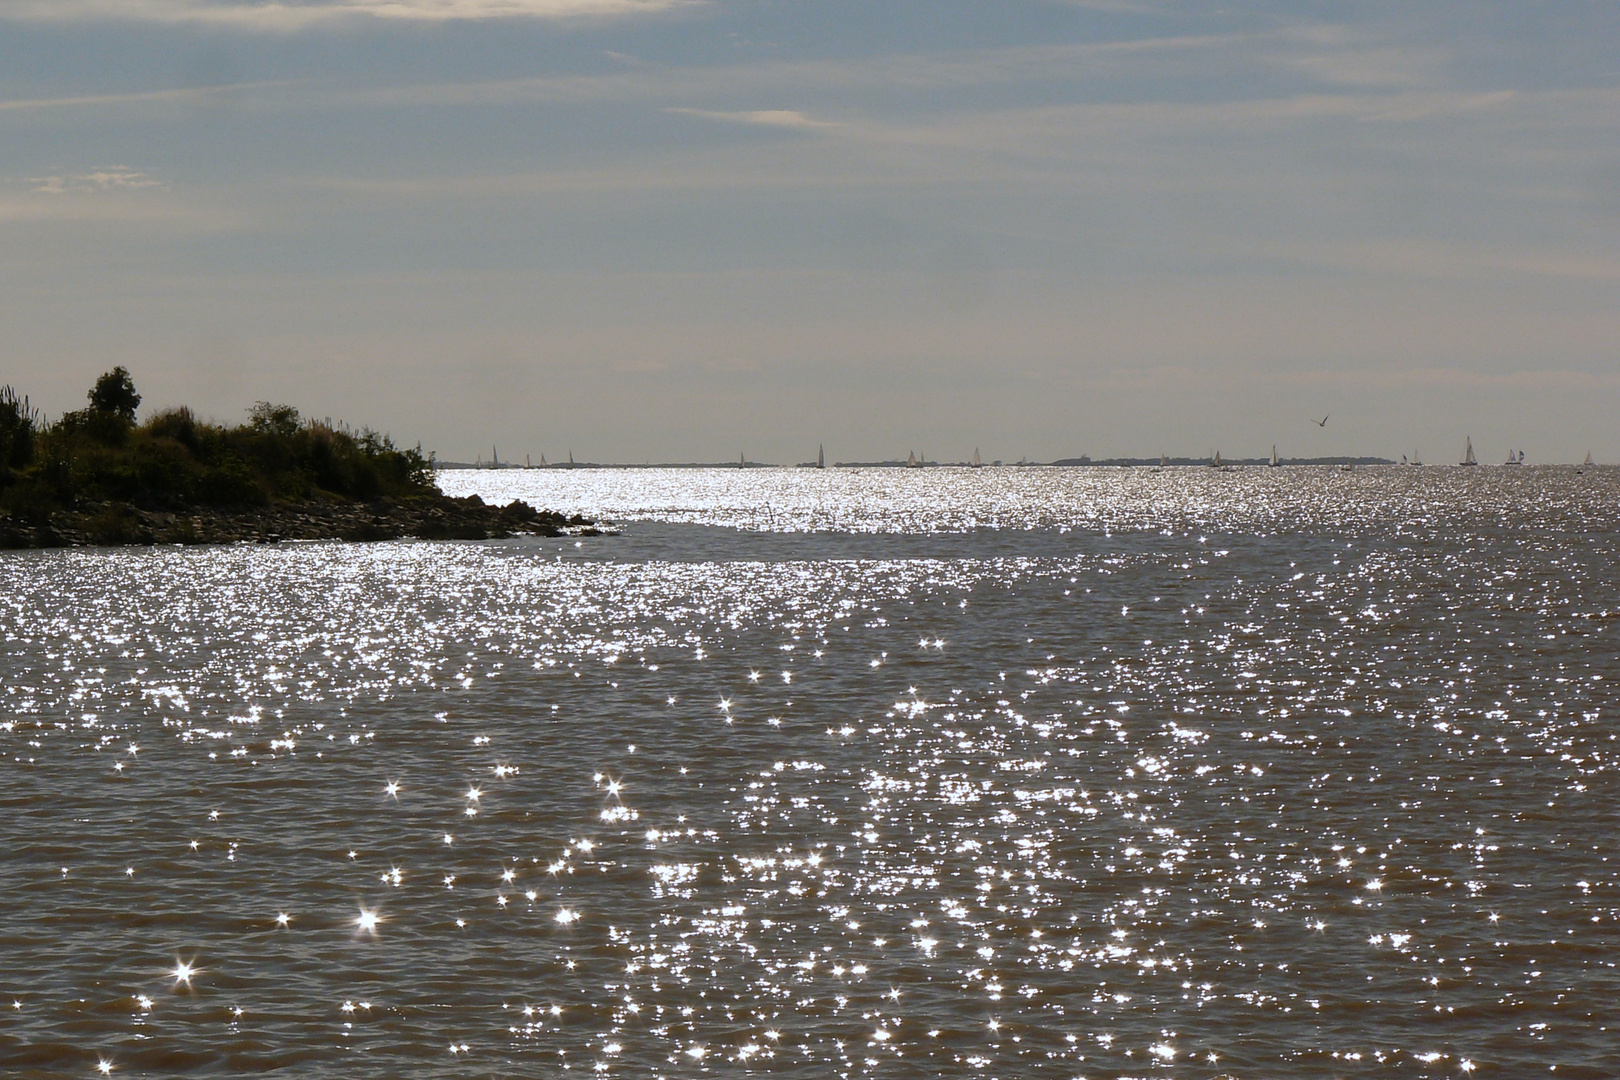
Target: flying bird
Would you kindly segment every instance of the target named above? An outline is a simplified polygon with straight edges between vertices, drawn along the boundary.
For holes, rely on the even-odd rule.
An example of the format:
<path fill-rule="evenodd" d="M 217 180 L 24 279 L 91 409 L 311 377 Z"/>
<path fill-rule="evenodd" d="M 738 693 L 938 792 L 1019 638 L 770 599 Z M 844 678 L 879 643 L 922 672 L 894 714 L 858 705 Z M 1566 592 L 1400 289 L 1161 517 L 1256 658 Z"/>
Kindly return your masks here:
<path fill-rule="evenodd" d="M 1312 418 L 1312 422 L 1314 423 L 1319 427 L 1324 427 L 1330 415 L 1331 414 L 1325 414 L 1323 418 L 1319 421 Z"/>

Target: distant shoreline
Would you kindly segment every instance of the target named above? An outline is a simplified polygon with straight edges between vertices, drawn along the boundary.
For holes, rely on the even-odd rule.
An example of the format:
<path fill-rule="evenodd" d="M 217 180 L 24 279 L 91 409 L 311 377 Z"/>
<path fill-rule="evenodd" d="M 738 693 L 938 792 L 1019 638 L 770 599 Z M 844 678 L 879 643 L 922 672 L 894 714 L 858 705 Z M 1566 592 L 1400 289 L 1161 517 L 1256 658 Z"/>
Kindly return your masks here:
<path fill-rule="evenodd" d="M 966 461 L 952 462 L 926 461 L 913 466 L 903 460 L 831 462 L 825 469 L 993 468 L 998 469 L 1096 467 L 1116 468 L 1133 467 L 1212 467 L 1208 458 L 1125 458 L 1093 459 L 1082 457 L 1042 462 L 1009 463 L 1001 461 L 975 466 Z M 583 462 L 537 465 L 473 463 L 436 460 L 431 464 L 435 471 L 459 470 L 503 472 L 542 472 L 590 469 L 603 470 L 689 469 L 754 469 L 775 468 L 820 469 L 813 461 L 788 465 L 766 462 L 694 462 L 616 463 Z M 1278 466 L 1396 466 L 1403 463 L 1379 457 L 1332 456 L 1326 457 L 1279 459 Z M 1262 458 L 1222 459 L 1221 466 L 1270 466 L 1270 459 Z"/>

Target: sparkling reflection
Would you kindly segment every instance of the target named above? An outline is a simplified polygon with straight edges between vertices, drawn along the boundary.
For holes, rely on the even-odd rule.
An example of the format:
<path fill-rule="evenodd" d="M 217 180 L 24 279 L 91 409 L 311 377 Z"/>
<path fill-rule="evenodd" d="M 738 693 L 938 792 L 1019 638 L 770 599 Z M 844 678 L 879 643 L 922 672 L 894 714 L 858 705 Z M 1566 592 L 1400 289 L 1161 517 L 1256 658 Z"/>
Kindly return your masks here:
<path fill-rule="evenodd" d="M 1616 977 L 1615 753 L 1617 477 L 1527 469 L 1508 478 L 1434 470 L 1161 475 L 1022 471 L 967 477 L 650 477 L 624 537 L 568 541 L 19 553 L 0 559 L 8 916 L 0 962 L 0 1060 L 45 1073 L 380 1075 L 961 1075 L 1009 1076 L 1608 1075 L 1614 1035 L 1605 1007 Z M 608 506 L 629 505 L 632 476 L 493 477 Z M 772 501 L 775 534 L 742 520 L 748 499 Z"/>

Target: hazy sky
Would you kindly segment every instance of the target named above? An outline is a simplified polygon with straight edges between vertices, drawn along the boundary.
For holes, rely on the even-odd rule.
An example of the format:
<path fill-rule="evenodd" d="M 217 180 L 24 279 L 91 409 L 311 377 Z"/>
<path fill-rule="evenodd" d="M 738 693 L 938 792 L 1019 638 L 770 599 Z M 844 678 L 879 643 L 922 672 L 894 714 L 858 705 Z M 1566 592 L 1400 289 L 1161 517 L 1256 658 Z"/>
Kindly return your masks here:
<path fill-rule="evenodd" d="M 1533 461 L 1620 458 L 1620 4 L 1604 2 L 1424 4 L 958 0 L 0 0 L 0 374 L 52 414 L 79 406 L 98 372 L 125 363 L 151 406 L 183 402 L 230 421 L 258 398 L 381 428 L 457 459 L 480 452 L 603 460 L 800 460 L 903 457 L 910 448 L 938 459 L 1130 454 L 1403 453 L 1456 461 L 1468 433 L 1487 462 L 1523 446 Z"/>

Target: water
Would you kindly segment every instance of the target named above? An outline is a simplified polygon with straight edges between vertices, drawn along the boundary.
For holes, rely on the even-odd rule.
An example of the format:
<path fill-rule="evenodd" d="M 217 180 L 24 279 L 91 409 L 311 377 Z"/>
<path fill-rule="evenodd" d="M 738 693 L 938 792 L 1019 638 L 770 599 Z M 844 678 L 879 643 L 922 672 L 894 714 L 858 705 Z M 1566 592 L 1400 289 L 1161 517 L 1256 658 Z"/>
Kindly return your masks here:
<path fill-rule="evenodd" d="M 564 1076 L 1401 1077 L 1614 1075 L 1620 927 L 1616 802 L 1620 472 L 1387 469 L 602 472 L 448 473 L 446 488 L 613 517 L 623 535 L 561 540 L 6 553 L 0 560 L 0 1067 L 9 1075 L 219 1075 L 266 1071 L 301 1077 Z"/>

